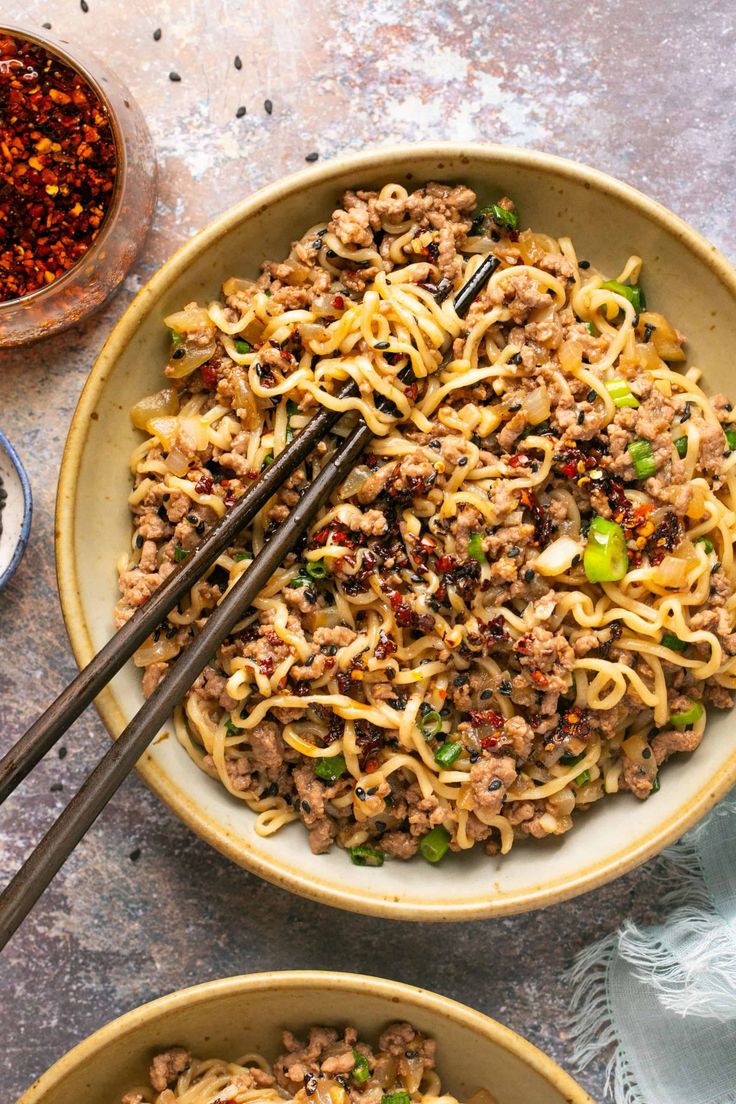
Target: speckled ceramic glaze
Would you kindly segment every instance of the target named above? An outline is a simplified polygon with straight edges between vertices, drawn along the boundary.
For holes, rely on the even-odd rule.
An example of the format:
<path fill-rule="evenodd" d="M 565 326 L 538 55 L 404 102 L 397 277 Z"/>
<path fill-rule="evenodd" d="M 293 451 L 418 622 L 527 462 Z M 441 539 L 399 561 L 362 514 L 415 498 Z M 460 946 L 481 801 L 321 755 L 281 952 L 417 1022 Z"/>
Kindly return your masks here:
<path fill-rule="evenodd" d="M 427 179 L 468 182 L 485 202 L 506 192 L 514 197 L 526 223 L 554 235 L 572 235 L 579 254 L 614 275 L 634 251 L 645 259 L 644 278 L 649 301 L 688 334 L 689 362 L 704 367 L 706 388 L 733 390 L 731 355 L 723 336 L 736 310 L 736 274 L 715 248 L 667 210 L 626 185 L 586 167 L 543 154 L 506 147 L 443 144 L 383 149 L 347 158 L 292 176 L 260 191 L 225 213 L 181 248 L 140 293 L 109 338 L 88 380 L 73 421 L 62 466 L 57 515 L 59 584 L 67 626 L 78 663 L 86 663 L 113 632 L 112 609 L 117 594 L 115 561 L 129 546 L 129 454 L 139 439 L 127 415 L 135 400 L 159 388 L 169 345 L 162 318 L 188 301 L 217 296 L 222 280 L 232 274 L 255 276 L 261 259 L 285 256 L 291 240 L 331 211 L 345 187 L 372 186 L 391 180 L 413 187 Z M 729 715 L 714 714 L 698 753 L 664 768 L 661 791 L 643 804 L 625 793 L 600 802 L 562 839 L 518 845 L 507 858 L 490 858 L 481 851 L 450 856 L 436 869 L 417 859 L 407 864 L 392 862 L 379 869 L 355 867 L 343 851 L 313 856 L 300 823 L 266 840 L 255 835 L 250 810 L 197 769 L 166 729 L 139 763 L 143 778 L 192 828 L 235 861 L 289 890 L 349 909 L 404 919 L 459 920 L 538 908 L 590 889 L 632 868 L 682 834 L 736 782 L 736 729 Z M 139 672 L 130 664 L 99 699 L 99 710 L 111 734 L 117 735 L 142 702 Z"/>
<path fill-rule="evenodd" d="M 30 483 L 18 455 L 4 435 L 0 432 L 0 591 L 7 584 L 21 561 L 30 533 L 32 517 L 32 499 Z"/>
<path fill-rule="evenodd" d="M 499 1104 L 593 1104 L 591 1098 L 549 1058 L 515 1033 L 487 1017 L 445 997 L 399 983 L 365 976 L 312 971 L 248 975 L 211 982 L 177 992 L 132 1011 L 102 1028 L 63 1057 L 26 1092 L 17 1104 L 118 1104 L 125 1089 L 147 1082 L 147 1070 L 154 1053 L 176 1043 L 200 1057 L 223 1057 L 231 1059 L 255 1050 L 271 1060 L 282 1052 L 281 1033 L 285 1026 L 299 1034 L 312 1024 L 355 1025 L 362 1036 L 372 1041 L 390 1021 L 406 1020 L 438 1041 L 438 1070 L 445 1088 L 463 1101 L 481 1086 L 491 1090 Z"/>

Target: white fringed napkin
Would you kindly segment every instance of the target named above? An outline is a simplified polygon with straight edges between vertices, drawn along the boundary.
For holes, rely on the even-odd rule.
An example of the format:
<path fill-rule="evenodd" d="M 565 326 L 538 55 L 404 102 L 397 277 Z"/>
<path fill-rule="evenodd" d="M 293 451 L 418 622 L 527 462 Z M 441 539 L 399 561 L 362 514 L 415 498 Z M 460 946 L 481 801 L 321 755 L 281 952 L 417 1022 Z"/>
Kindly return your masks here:
<path fill-rule="evenodd" d="M 628 921 L 617 933 L 591 946 L 577 957 L 570 976 L 573 993 L 572 1026 L 575 1060 L 580 1068 L 613 1048 L 608 1070 L 608 1089 L 616 1104 L 736 1104 L 736 789 L 698 826 L 665 853 L 664 901 L 671 911 L 665 924 L 647 929 Z"/>

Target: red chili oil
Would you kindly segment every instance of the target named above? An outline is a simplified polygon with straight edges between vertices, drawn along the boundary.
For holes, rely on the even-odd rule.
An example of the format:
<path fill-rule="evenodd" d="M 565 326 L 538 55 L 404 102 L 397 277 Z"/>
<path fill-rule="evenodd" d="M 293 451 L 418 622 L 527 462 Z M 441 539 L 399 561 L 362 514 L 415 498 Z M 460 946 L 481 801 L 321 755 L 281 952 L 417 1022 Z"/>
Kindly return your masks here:
<path fill-rule="evenodd" d="M 105 105 L 81 74 L 40 45 L 13 35 L 0 34 L 0 302 L 23 297 L 51 284 L 77 263 L 99 234 L 113 196 L 117 166 L 117 155 L 111 123 Z"/>

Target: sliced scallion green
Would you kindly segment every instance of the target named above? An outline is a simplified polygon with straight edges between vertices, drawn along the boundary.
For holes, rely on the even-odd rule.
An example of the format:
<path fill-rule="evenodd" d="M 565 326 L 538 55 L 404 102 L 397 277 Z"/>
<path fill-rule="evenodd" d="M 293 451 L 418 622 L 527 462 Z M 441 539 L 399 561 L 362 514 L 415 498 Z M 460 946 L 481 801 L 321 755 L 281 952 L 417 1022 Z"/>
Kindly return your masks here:
<path fill-rule="evenodd" d="M 354 1066 L 351 1072 L 352 1078 L 359 1083 L 363 1083 L 370 1078 L 370 1069 L 368 1061 L 366 1057 L 354 1048 L 353 1049 Z"/>
<path fill-rule="evenodd" d="M 264 458 L 261 467 L 261 471 L 263 471 L 274 462 L 274 457 L 272 453 L 268 453 Z"/>
<path fill-rule="evenodd" d="M 384 853 L 381 851 L 366 845 L 349 848 L 349 853 L 353 864 L 360 866 L 381 867 L 384 862 Z"/>
<path fill-rule="evenodd" d="M 241 731 L 238 726 L 234 724 L 231 720 L 227 720 L 225 724 L 226 733 L 228 737 L 232 737 L 237 735 Z"/>
<path fill-rule="evenodd" d="M 662 633 L 661 644 L 669 649 L 683 654 L 689 646 L 687 641 L 684 641 L 676 635 L 670 632 L 666 631 Z"/>
<path fill-rule="evenodd" d="M 467 547 L 468 555 L 479 563 L 483 564 L 488 562 L 482 543 L 482 538 L 480 534 L 474 532 L 469 539 Z"/>
<path fill-rule="evenodd" d="M 611 280 L 605 282 L 601 285 L 603 289 L 611 291 L 626 298 L 633 306 L 637 315 L 646 309 L 646 301 L 643 289 L 640 285 L 628 285 L 615 280 Z"/>
<path fill-rule="evenodd" d="M 678 728 L 684 728 L 695 724 L 702 716 L 704 712 L 704 707 L 700 702 L 690 699 L 690 706 L 686 709 L 671 714 L 670 719 L 670 723 Z"/>
<path fill-rule="evenodd" d="M 519 214 L 515 211 L 510 211 L 496 204 L 491 204 L 489 212 L 495 223 L 500 226 L 513 230 L 517 230 L 519 225 Z"/>
<path fill-rule="evenodd" d="M 729 429 L 724 430 L 725 435 L 727 442 L 729 451 L 733 451 L 736 450 L 736 429 Z"/>
<path fill-rule="evenodd" d="M 442 727 L 442 719 L 438 711 L 432 710 L 419 717 L 419 725 L 425 739 L 430 739 L 438 735 Z"/>
<path fill-rule="evenodd" d="M 590 524 L 583 562 L 586 575 L 591 582 L 608 582 L 619 581 L 626 575 L 628 568 L 628 555 L 624 531 L 618 524 L 596 515 Z"/>
<path fill-rule="evenodd" d="M 574 756 L 568 755 L 564 755 L 560 757 L 559 761 L 560 765 L 571 766 L 578 764 L 585 756 L 586 752 L 582 752 L 578 755 Z"/>
<path fill-rule="evenodd" d="M 328 574 L 327 568 L 323 561 L 318 560 L 306 562 L 305 569 L 307 573 L 312 579 L 319 580 L 326 578 Z"/>
<path fill-rule="evenodd" d="M 710 539 L 704 536 L 702 536 L 695 539 L 695 543 L 702 543 L 704 547 L 706 554 L 712 553 L 714 549 L 714 545 Z"/>
<path fill-rule="evenodd" d="M 343 754 L 340 754 L 328 757 L 319 758 L 315 770 L 315 775 L 325 781 L 334 782 L 345 773 L 346 767 L 346 762 Z"/>
<path fill-rule="evenodd" d="M 233 343 L 236 351 L 242 355 L 249 353 L 253 351 L 253 347 L 248 341 L 236 337 Z"/>
<path fill-rule="evenodd" d="M 650 442 L 642 439 L 636 439 L 627 446 L 627 450 L 631 458 L 637 479 L 642 480 L 648 478 L 656 473 L 657 467 L 652 448 Z"/>
<path fill-rule="evenodd" d="M 172 343 L 175 348 L 181 344 L 184 339 L 182 335 L 176 331 L 169 327 L 168 327 Z"/>
<path fill-rule="evenodd" d="M 641 405 L 638 400 L 631 391 L 627 382 L 623 379 L 613 379 L 604 384 L 614 404 L 618 408 L 637 408 Z"/>
<path fill-rule="evenodd" d="M 574 781 L 577 786 L 581 786 L 586 783 L 590 781 L 591 776 L 590 771 L 586 769 L 581 774 L 576 777 Z"/>
<path fill-rule="evenodd" d="M 187 558 L 189 554 L 189 550 L 183 548 L 177 545 L 174 549 L 174 558 L 177 563 L 181 563 Z"/>
<path fill-rule="evenodd" d="M 443 858 L 448 849 L 451 836 L 441 824 L 431 830 L 420 840 L 419 849 L 422 856 L 427 861 L 431 863 L 437 863 Z"/>
<path fill-rule="evenodd" d="M 687 435 L 683 435 L 675 440 L 674 444 L 679 457 L 683 458 L 687 455 L 689 439 Z"/>
<path fill-rule="evenodd" d="M 462 753 L 462 745 L 456 742 L 447 741 L 435 753 L 435 761 L 441 766 L 445 768 L 449 768 L 455 763 Z"/>
<path fill-rule="evenodd" d="M 251 558 L 251 554 L 244 551 L 234 553 L 232 558 L 236 562 L 241 562 L 250 558 Z"/>
<path fill-rule="evenodd" d="M 286 405 L 287 421 L 285 437 L 286 443 L 289 443 L 294 437 L 294 431 L 291 424 L 291 420 L 294 414 L 298 413 L 298 404 L 292 400 L 288 400 Z"/>

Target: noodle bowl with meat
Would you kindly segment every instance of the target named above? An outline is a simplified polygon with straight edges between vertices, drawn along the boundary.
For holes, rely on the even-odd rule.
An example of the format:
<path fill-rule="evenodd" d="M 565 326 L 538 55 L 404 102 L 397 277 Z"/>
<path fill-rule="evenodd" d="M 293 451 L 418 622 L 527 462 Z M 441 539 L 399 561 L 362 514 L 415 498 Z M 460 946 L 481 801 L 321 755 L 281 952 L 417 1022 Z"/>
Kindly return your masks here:
<path fill-rule="evenodd" d="M 147 435 L 133 455 L 133 549 L 122 559 L 118 623 L 123 623 L 323 404 L 343 413 L 339 425 L 135 656 L 149 694 L 225 592 L 243 572 L 360 415 L 376 435 L 367 452 L 188 693 L 176 717 L 177 735 L 195 761 L 254 811 L 264 837 L 300 818 L 317 853 L 337 842 L 362 866 L 421 853 L 430 862 L 477 845 L 506 854 L 516 838 L 559 835 L 571 829 L 575 814 L 621 789 L 645 799 L 660 786 L 659 768 L 672 753 L 694 751 L 703 736 L 706 706 L 731 707 L 735 659 L 733 561 L 736 428 L 728 399 L 703 393 L 696 366 L 682 370 L 684 337 L 663 315 L 646 307 L 637 256 L 612 281 L 577 255 L 572 241 L 522 227 L 508 197 L 479 210 L 471 189 L 430 183 L 412 193 L 392 183 L 375 192 L 348 192 L 328 223 L 309 228 L 283 263 L 266 262 L 259 280 L 226 279 L 221 302 L 190 304 L 165 320 L 173 335 L 165 389 L 137 404 L 131 417 Z M 452 296 L 491 250 L 502 263 L 463 321 L 452 307 Z M 348 377 L 359 386 L 354 398 L 336 397 Z"/>

